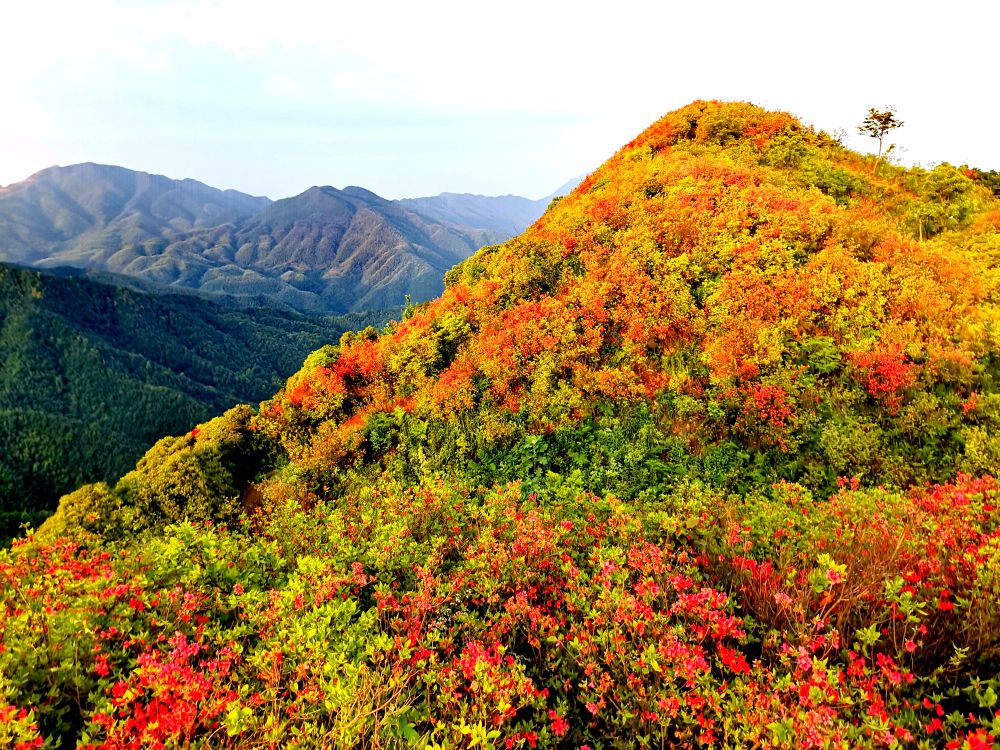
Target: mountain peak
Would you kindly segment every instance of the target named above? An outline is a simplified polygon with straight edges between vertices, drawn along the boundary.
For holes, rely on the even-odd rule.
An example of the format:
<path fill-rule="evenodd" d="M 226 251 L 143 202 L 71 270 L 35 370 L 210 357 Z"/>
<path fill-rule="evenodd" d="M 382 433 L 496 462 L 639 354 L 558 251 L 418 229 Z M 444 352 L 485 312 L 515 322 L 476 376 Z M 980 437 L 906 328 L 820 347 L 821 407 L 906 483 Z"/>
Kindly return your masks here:
<path fill-rule="evenodd" d="M 496 436 L 538 434 L 572 427 L 592 416 L 601 401 L 691 397 L 700 403 L 697 430 L 685 435 L 686 449 L 700 456 L 721 441 L 766 454 L 775 466 L 784 466 L 791 446 L 819 441 L 816 425 L 834 418 L 810 401 L 800 368 L 815 367 L 814 379 L 836 371 L 880 416 L 887 454 L 906 429 L 895 421 L 905 385 L 920 376 L 931 388 L 957 362 L 986 346 L 983 329 L 975 324 L 985 290 L 975 279 L 985 273 L 963 248 L 994 226 L 999 203 L 960 171 L 943 165 L 932 174 L 883 164 L 876 174 L 871 162 L 785 113 L 767 111 L 751 104 L 699 101 L 665 116 L 637 136 L 516 239 L 484 250 L 448 273 L 445 294 L 376 345 L 385 362 L 458 316 L 470 326 L 448 340 L 448 353 L 415 393 L 401 381 L 399 386 L 435 415 L 462 408 L 486 415 Z M 349 415 L 381 410 L 388 374 L 368 391 L 360 387 Z M 841 471 L 876 472 L 874 465 L 840 456 L 831 462 Z M 749 414 L 781 413 L 770 426 L 742 427 Z M 832 487 L 834 469 L 810 469 L 817 486 Z M 920 465 L 912 465 L 907 482 L 930 479 Z M 713 399 L 724 405 L 721 423 L 710 406 Z M 900 290 L 921 287 L 919 302 Z M 888 311 L 873 316 L 874 298 Z M 963 364 L 960 380 L 977 377 Z M 400 201 L 420 212 L 419 200 Z M 881 383 L 891 369 L 900 379 Z M 802 480 L 802 467 L 787 470 Z"/>
<path fill-rule="evenodd" d="M 57 265 L 88 265 L 87 259 L 98 253 L 112 254 L 126 247 L 163 239 L 165 235 L 219 225 L 259 211 L 271 202 L 267 199 L 248 195 L 235 191 L 221 191 L 194 180 L 178 180 L 110 165 L 87 162 L 66 166 L 55 166 L 39 171 L 27 180 L 9 186 L 0 193 L 0 259 L 22 263 L 45 263 Z"/>
<path fill-rule="evenodd" d="M 372 191 L 362 187 L 356 186 L 348 186 L 343 189 L 343 194 L 358 198 L 371 203 L 388 203 L 387 199 L 383 198 Z"/>
<path fill-rule="evenodd" d="M 297 216 L 304 217 L 308 215 L 324 215 L 331 212 L 340 213 L 353 210 L 353 203 L 339 190 L 331 186 L 312 186 L 298 195 L 276 201 L 267 208 L 263 215 L 274 217 L 280 216 L 290 218 Z"/>

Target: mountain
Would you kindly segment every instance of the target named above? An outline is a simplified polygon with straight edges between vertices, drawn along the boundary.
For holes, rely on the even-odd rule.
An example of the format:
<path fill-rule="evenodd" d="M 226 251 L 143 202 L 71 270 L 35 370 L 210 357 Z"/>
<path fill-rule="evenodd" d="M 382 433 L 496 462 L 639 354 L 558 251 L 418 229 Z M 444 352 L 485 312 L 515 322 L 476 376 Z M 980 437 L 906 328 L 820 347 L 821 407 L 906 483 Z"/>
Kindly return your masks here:
<path fill-rule="evenodd" d="M 390 202 L 360 187 L 314 187 L 297 196 L 274 202 L 232 191 L 220 191 L 189 179 L 180 181 L 114 167 L 86 164 L 44 170 L 25 181 L 0 190 L 0 260 L 46 268 L 72 266 L 245 300 L 265 300 L 278 308 L 315 312 L 343 312 L 397 307 L 408 295 L 417 300 L 431 299 L 443 290 L 442 277 L 449 268 L 483 246 L 502 241 L 523 230 L 541 214 L 548 202 L 511 197 L 458 196 Z"/>
<path fill-rule="evenodd" d="M 787 115 L 742 103 L 696 102 L 653 123 L 516 239 L 483 249 L 447 273 L 445 292 L 384 329 L 349 335 L 315 353 L 258 412 L 236 408 L 185 435 L 162 440 L 118 483 L 88 485 L 63 498 L 54 517 L 0 561 L 4 710 L 23 741 L 123 745 L 496 748 L 990 747 L 999 733 L 995 714 L 1000 642 L 1000 486 L 992 475 L 1000 463 L 1000 203 L 978 177 L 951 166 L 906 169 L 858 154 Z"/>
<path fill-rule="evenodd" d="M 568 182 L 552 194 L 542 199 L 534 200 L 512 195 L 492 197 L 462 193 L 442 193 L 436 196 L 410 199 L 399 199 L 398 203 L 438 222 L 448 225 L 461 225 L 486 229 L 496 233 L 504 240 L 508 239 L 521 233 L 541 216 L 554 198 L 568 194 L 582 181 L 582 176 Z"/>
<path fill-rule="evenodd" d="M 153 295 L 73 277 L 61 277 L 0 265 L 0 446 L 0 538 L 13 536 L 22 521 L 40 522 L 51 513 L 59 496 L 85 482 L 110 480 L 124 473 L 160 436 L 185 431 L 212 415 L 241 402 L 258 400 L 272 391 L 312 350 L 338 338 L 346 329 L 364 326 L 363 318 L 311 318 L 264 309 L 249 313 L 223 308 L 193 296 Z"/>
<path fill-rule="evenodd" d="M 277 201 L 259 213 L 225 226 L 191 232 L 139 248 L 126 247 L 91 261 L 116 272 L 146 278 L 165 284 L 177 284 L 212 292 L 238 296 L 264 295 L 295 309 L 342 312 L 393 307 L 402 303 L 406 294 L 422 301 L 443 290 L 442 278 L 447 269 L 498 237 L 485 230 L 442 226 L 361 188 L 314 187 L 295 197 Z"/>
<path fill-rule="evenodd" d="M 198 228 L 217 226 L 257 212 L 270 203 L 267 198 L 255 197 L 231 190 L 217 190 L 194 180 L 176 180 L 117 167 L 87 163 L 66 167 L 54 167 L 41 171 L 24 181 L 0 189 L 0 259 L 23 264 L 45 261 L 55 265 L 71 265 L 70 261 L 86 261 L 95 249 L 138 245 L 146 241 Z"/>
<path fill-rule="evenodd" d="M 492 230 L 507 239 L 520 233 L 543 213 L 547 203 L 512 195 L 490 197 L 465 193 L 442 193 L 438 196 L 397 200 L 398 203 L 443 224 L 478 226 Z"/>

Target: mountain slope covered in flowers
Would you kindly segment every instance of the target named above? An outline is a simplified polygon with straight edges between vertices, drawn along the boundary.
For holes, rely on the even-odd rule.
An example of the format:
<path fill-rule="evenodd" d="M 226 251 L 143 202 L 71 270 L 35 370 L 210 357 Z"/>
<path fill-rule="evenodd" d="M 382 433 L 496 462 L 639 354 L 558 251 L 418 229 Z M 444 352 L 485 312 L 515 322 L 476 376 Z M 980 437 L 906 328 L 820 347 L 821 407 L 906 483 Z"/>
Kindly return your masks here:
<path fill-rule="evenodd" d="M 238 408 L 187 435 L 163 440 L 116 486 L 90 485 L 64 498 L 56 516 L 2 559 L 2 689 L 13 742 L 109 747 L 892 747 L 989 748 L 1000 733 L 1000 516 L 993 472 L 1000 461 L 997 309 L 1000 204 L 973 169 L 903 169 L 855 154 L 789 116 L 742 104 L 696 102 L 654 123 L 515 240 L 483 250 L 448 273 L 444 294 L 379 332 L 371 328 L 318 351 L 259 412 Z"/>

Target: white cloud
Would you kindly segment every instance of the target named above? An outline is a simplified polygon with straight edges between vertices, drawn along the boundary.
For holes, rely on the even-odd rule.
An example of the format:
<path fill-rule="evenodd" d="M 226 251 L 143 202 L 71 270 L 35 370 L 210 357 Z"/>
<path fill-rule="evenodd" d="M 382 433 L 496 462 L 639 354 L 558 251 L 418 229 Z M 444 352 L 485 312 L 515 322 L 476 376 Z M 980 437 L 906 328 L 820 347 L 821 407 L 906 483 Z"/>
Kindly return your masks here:
<path fill-rule="evenodd" d="M 265 79 L 263 83 L 263 89 L 265 93 L 276 98 L 291 99 L 300 99 L 307 94 L 303 85 L 299 82 L 287 76 L 279 74 L 270 74 Z"/>

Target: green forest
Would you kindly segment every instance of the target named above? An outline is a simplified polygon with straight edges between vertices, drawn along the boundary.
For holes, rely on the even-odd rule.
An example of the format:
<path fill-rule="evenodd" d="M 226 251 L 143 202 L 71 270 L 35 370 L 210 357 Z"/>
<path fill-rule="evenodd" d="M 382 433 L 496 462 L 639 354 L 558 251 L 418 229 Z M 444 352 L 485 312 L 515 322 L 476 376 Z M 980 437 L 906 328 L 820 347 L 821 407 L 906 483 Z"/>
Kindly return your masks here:
<path fill-rule="evenodd" d="M 149 294 L 76 277 L 64 277 L 0 265 L 0 446 L 0 539 L 15 536 L 22 522 L 37 525 L 54 510 L 59 496 L 87 482 L 109 481 L 122 475 L 153 443 L 164 435 L 181 433 L 236 404 L 258 401 L 273 392 L 312 350 L 337 339 L 345 330 L 383 321 L 379 314 L 312 318 L 266 309 L 230 310 L 194 295 Z"/>

